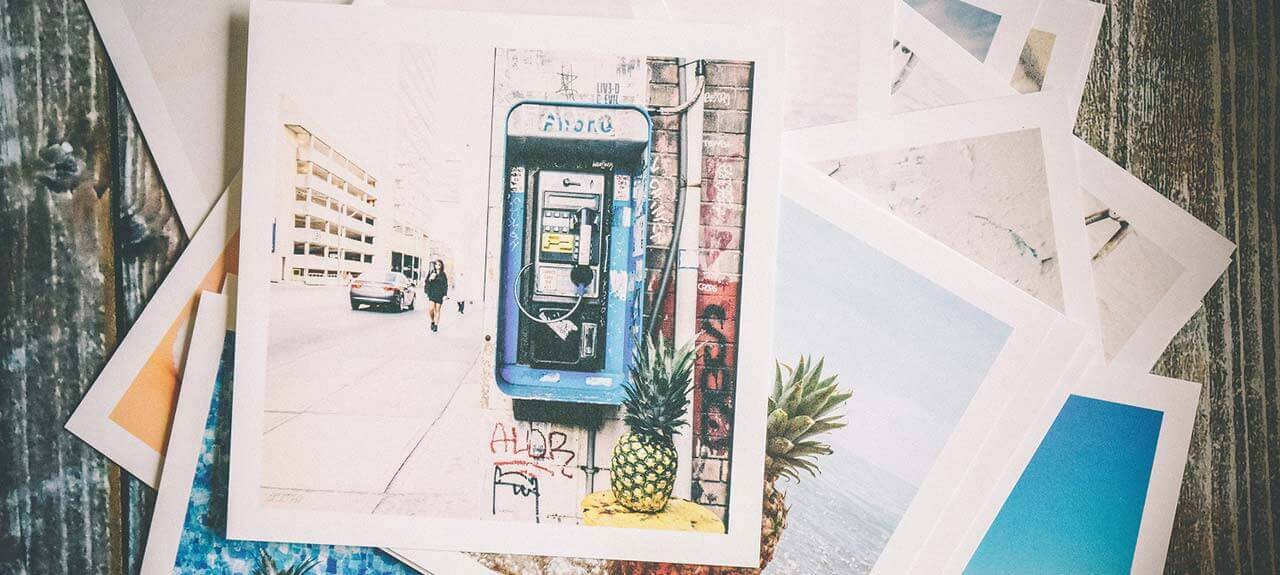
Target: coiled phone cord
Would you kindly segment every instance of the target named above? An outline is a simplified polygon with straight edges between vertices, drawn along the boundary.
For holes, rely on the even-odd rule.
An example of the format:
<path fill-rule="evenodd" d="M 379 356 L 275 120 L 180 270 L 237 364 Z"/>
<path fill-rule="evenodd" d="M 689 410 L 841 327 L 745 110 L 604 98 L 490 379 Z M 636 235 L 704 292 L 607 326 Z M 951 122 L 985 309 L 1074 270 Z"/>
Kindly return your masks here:
<path fill-rule="evenodd" d="M 570 310 L 560 316 L 554 318 L 544 319 L 534 316 L 523 306 L 520 295 L 522 292 L 522 279 L 528 269 L 534 265 L 534 262 L 529 262 L 519 271 L 515 279 L 515 289 L 516 295 L 515 299 L 517 307 L 522 314 L 531 321 L 544 325 L 548 325 L 566 320 L 576 312 L 584 298 L 586 287 L 585 285 L 574 284 L 578 292 L 576 302 Z"/>

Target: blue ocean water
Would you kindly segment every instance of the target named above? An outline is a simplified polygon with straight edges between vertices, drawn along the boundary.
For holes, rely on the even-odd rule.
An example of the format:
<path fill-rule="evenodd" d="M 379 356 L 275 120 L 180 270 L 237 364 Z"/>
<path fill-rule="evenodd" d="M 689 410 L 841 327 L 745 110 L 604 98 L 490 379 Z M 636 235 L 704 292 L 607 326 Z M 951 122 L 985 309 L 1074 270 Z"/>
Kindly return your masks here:
<path fill-rule="evenodd" d="M 381 551 L 372 548 L 235 541 L 225 539 L 227 497 L 229 482 L 229 470 L 234 334 L 228 333 L 205 429 L 200 457 L 198 461 L 173 574 L 250 574 L 259 569 L 260 553 L 265 551 L 280 569 L 305 561 L 319 561 L 308 573 L 313 575 L 343 573 L 375 573 L 395 575 L 418 573 Z"/>

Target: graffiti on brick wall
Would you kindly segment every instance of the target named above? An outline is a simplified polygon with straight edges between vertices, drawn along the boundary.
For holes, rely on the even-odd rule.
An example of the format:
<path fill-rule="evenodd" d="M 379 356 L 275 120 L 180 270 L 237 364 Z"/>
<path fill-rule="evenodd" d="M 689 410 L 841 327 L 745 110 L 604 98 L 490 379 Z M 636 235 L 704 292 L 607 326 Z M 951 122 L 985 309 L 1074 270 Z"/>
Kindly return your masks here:
<path fill-rule="evenodd" d="M 727 316 L 723 307 L 715 303 L 703 308 L 700 321 L 703 343 L 700 347 L 700 372 L 698 376 L 698 387 L 701 394 L 700 409 L 697 415 L 700 423 L 697 438 L 703 449 L 715 455 L 726 455 L 729 449 L 731 440 L 731 406 L 726 393 L 733 366 L 729 360 L 728 348 L 731 343 L 725 334 Z"/>
<path fill-rule="evenodd" d="M 568 445 L 569 437 L 565 432 L 558 430 L 545 431 L 531 425 L 506 424 L 497 421 L 493 428 L 488 446 L 490 454 L 495 456 L 494 464 L 510 468 L 521 467 L 532 476 L 540 475 L 570 479 L 575 478 L 575 469 L 572 465 L 578 457 L 574 448 Z"/>
<path fill-rule="evenodd" d="M 541 515 L 540 502 L 541 496 L 538 478 L 526 469 L 507 470 L 500 464 L 495 464 L 493 468 L 492 499 L 492 514 L 497 516 L 499 507 L 499 496 L 508 496 L 532 501 L 534 518 L 535 522 L 540 523 Z"/>
<path fill-rule="evenodd" d="M 577 447 L 566 430 L 557 429 L 547 424 L 537 424 L 497 421 L 493 425 L 487 448 L 493 472 L 489 480 L 491 492 L 491 513 L 496 516 L 526 517 L 540 523 L 546 511 L 550 510 L 549 518 L 555 516 L 559 508 L 563 513 L 565 501 L 571 500 L 580 488 L 581 462 Z"/>

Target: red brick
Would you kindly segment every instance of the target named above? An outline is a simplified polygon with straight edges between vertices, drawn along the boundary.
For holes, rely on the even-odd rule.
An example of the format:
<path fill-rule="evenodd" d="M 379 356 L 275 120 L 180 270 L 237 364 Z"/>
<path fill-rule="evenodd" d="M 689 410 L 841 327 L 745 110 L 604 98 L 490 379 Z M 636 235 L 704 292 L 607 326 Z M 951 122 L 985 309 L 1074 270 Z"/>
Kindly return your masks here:
<path fill-rule="evenodd" d="M 673 233 L 674 227 L 670 224 L 660 224 L 656 223 L 648 226 L 648 236 L 647 241 L 648 245 L 653 247 L 670 248 L 673 238 Z"/>
<path fill-rule="evenodd" d="M 674 84 L 657 84 L 651 83 L 649 86 L 649 104 L 652 106 L 664 106 L 669 107 L 679 105 L 679 97 L 678 86 Z"/>
<path fill-rule="evenodd" d="M 649 69 L 649 83 L 659 83 L 674 84 L 678 82 L 678 67 L 675 59 L 659 58 L 651 58 L 647 61 Z"/>
<path fill-rule="evenodd" d="M 743 228 L 736 226 L 714 226 L 704 225 L 699 228 L 699 248 L 742 250 L 742 238 Z"/>
<path fill-rule="evenodd" d="M 728 484 L 718 481 L 695 481 L 693 489 L 698 495 L 696 499 L 699 504 L 706 505 L 728 505 Z"/>
<path fill-rule="evenodd" d="M 745 182 L 738 180 L 732 180 L 724 179 L 702 185 L 702 200 L 705 202 L 713 202 L 739 204 L 745 203 Z"/>
<path fill-rule="evenodd" d="M 747 156 L 747 138 L 745 134 L 729 134 L 709 132 L 703 135 L 703 153 L 707 156 L 721 156 L 743 158 Z"/>
<path fill-rule="evenodd" d="M 655 153 L 661 153 L 678 154 L 679 150 L 679 132 L 672 130 L 655 130 L 653 133 L 653 142 L 652 151 Z"/>
<path fill-rule="evenodd" d="M 651 211 L 655 204 L 674 204 L 675 193 L 678 180 L 673 177 L 669 177 L 651 176 L 649 180 L 649 202 Z"/>
<path fill-rule="evenodd" d="M 727 367 L 721 368 L 707 367 L 699 365 L 695 370 L 695 381 L 699 390 L 730 393 L 736 390 L 736 367 Z"/>
<path fill-rule="evenodd" d="M 695 362 L 699 369 L 721 371 L 737 365 L 737 359 L 736 344 L 719 341 L 715 338 L 700 334 L 697 339 L 698 343 L 698 349 Z M 716 382 L 722 382 L 726 381 L 723 374 L 717 373 Z M 716 385 L 717 390 L 722 385 Z"/>
<path fill-rule="evenodd" d="M 699 268 L 712 271 L 733 273 L 740 272 L 742 264 L 742 252 L 737 250 L 721 250 L 699 249 Z"/>
<path fill-rule="evenodd" d="M 677 154 L 655 154 L 652 157 L 651 172 L 652 176 L 665 177 L 674 177 L 678 176 L 679 163 Z"/>
<path fill-rule="evenodd" d="M 751 87 L 752 79 L 752 67 L 751 63 L 709 60 L 706 66 L 706 85 L 711 86 L 747 88 Z"/>
<path fill-rule="evenodd" d="M 725 180 L 738 181 L 745 180 L 747 165 L 746 160 L 741 158 L 706 157 L 703 162 L 703 179 L 712 184 Z"/>
<path fill-rule="evenodd" d="M 680 130 L 680 119 L 679 115 L 653 115 L 651 118 L 653 123 L 654 129 L 669 130 Z"/>
<path fill-rule="evenodd" d="M 704 113 L 704 132 L 748 133 L 750 122 L 749 113 L 741 111 L 706 109 Z"/>
<path fill-rule="evenodd" d="M 742 227 L 744 222 L 744 207 L 738 204 L 720 203 L 710 203 L 708 204 L 700 204 L 700 225 L 706 226 Z"/>
<path fill-rule="evenodd" d="M 705 109 L 713 109 L 747 111 L 750 105 L 750 90 L 746 89 L 717 86 L 707 86 L 704 91 L 703 100 Z"/>
<path fill-rule="evenodd" d="M 674 224 L 674 215 L 675 209 L 674 202 L 650 202 L 649 207 L 649 220 L 650 224 L 659 223 L 670 224 Z"/>

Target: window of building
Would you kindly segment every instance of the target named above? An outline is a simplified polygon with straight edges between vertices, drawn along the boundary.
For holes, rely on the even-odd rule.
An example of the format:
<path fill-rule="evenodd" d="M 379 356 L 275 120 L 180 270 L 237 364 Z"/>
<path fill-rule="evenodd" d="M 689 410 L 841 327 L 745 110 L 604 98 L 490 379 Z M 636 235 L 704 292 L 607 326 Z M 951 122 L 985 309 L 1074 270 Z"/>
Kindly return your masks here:
<path fill-rule="evenodd" d="M 308 197 L 307 191 L 305 188 L 297 187 L 295 190 L 295 200 L 302 201 L 307 201 Z"/>
<path fill-rule="evenodd" d="M 294 220 L 294 228 L 307 228 L 306 216 L 295 215 Z"/>
<path fill-rule="evenodd" d="M 324 256 L 326 248 L 322 245 L 316 244 L 310 244 L 308 250 L 308 255 L 319 256 Z"/>
<path fill-rule="evenodd" d="M 298 268 L 294 267 L 296 268 L 292 268 L 292 275 L 296 277 L 300 277 L 304 275 L 304 271 L 302 268 Z"/>
<path fill-rule="evenodd" d="M 363 259 L 364 263 L 372 263 L 373 261 L 373 256 L 370 254 L 365 254 L 364 256 L 363 254 Z"/>
<path fill-rule="evenodd" d="M 305 255 L 306 251 L 306 244 L 303 242 L 293 242 L 293 255 Z"/>
<path fill-rule="evenodd" d="M 353 252 L 349 251 L 344 254 L 344 260 L 358 262 L 362 261 L 362 255 L 358 252 Z"/>

